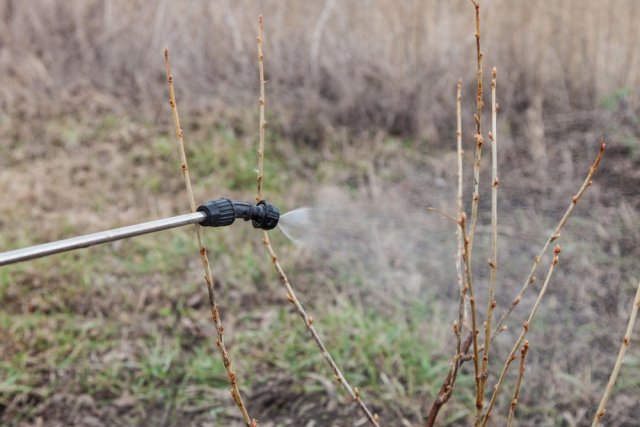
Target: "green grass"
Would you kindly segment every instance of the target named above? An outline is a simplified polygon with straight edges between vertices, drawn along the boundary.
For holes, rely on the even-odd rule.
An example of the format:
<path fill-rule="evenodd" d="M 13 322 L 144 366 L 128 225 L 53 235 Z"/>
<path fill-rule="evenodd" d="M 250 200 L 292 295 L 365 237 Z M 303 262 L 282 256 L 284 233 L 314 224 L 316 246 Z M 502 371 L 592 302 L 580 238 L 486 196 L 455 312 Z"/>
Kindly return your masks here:
<path fill-rule="evenodd" d="M 359 307 L 346 302 L 338 306 L 325 307 L 315 318 L 314 324 L 349 381 L 365 389 L 367 393 L 380 397 L 389 393 L 409 399 L 418 395 L 434 384 L 445 375 L 449 367 L 449 359 L 440 357 L 438 344 L 427 340 L 415 326 L 409 324 L 399 316 L 385 317 L 375 310 Z M 279 371 L 287 372 L 303 383 L 309 372 L 317 372 L 330 377 L 331 373 L 303 325 L 290 309 L 283 307 L 278 310 L 276 318 L 267 331 L 242 333 L 242 341 L 256 349 L 251 355 L 263 357 L 255 359 Z M 260 371 L 247 377 L 251 381 L 260 381 Z M 406 316 L 419 313 L 420 307 L 412 307 Z M 383 377 L 391 379 L 392 387 L 384 383 Z"/>
<path fill-rule="evenodd" d="M 217 349 L 193 230 L 183 228 L 0 269 L 0 409 L 21 396 L 37 396 L 33 402 L 13 409 L 12 418 L 19 421 L 32 418 L 38 404 L 54 394 L 90 395 L 100 406 L 108 406 L 121 397 L 132 394 L 137 400 L 133 424 L 143 422 L 145 411 L 200 407 L 209 419 L 220 420 L 230 403 L 226 373 Z M 433 331 L 450 331 L 450 319 L 444 318 L 442 310 L 422 294 L 396 311 L 376 306 L 360 295 L 367 292 L 363 268 L 356 260 L 334 264 L 323 257 L 305 261 L 279 233 L 273 233 L 274 244 L 316 327 L 347 379 L 360 389 L 367 402 L 382 408 L 393 419 L 390 408 L 398 406 L 404 414 L 424 413 L 425 402 L 431 402 L 449 368 L 454 335 L 437 334 Z M 318 382 L 308 377 L 313 372 L 332 379 L 333 375 L 295 311 L 289 305 L 257 232 L 246 223 L 227 228 L 204 230 L 216 282 L 216 290 L 226 328 L 226 341 L 245 395 L 270 378 L 292 378 L 300 394 L 322 390 Z M 140 140 L 119 142 L 130 121 L 108 116 L 93 129 L 65 120 L 52 124 L 50 130 L 65 148 L 98 138 L 113 142 L 126 158 L 124 169 L 118 169 L 105 182 L 118 180 L 119 190 L 131 190 L 121 203 L 106 184 L 104 191 L 75 189 L 74 203 L 109 217 L 119 210 L 131 210 L 142 219 L 150 216 L 157 202 L 159 211 L 184 212 L 186 204 L 176 145 L 172 133 L 154 131 L 150 123 L 135 124 L 149 134 Z M 301 201 L 313 199 L 308 188 L 294 187 L 300 181 L 336 184 L 360 195 L 369 170 L 363 155 L 374 155 L 382 164 L 397 155 L 410 159 L 417 147 L 414 141 L 385 138 L 381 144 L 353 153 L 336 146 L 333 161 L 322 162 L 309 146 L 296 147 L 294 159 L 268 148 L 265 163 L 266 195 L 285 211 Z M 223 195 L 251 199 L 255 191 L 256 141 L 228 125 L 215 125 L 187 134 L 188 153 L 195 191 L 205 197 Z M 42 231 L 33 217 L 21 227 L 4 226 L 0 235 L 0 247 L 22 247 L 56 236 L 67 237 L 88 226 L 73 220 L 70 206 L 56 205 L 61 218 Z M 474 403 L 472 374 L 467 364 L 441 419 L 442 424 L 463 423 Z M 566 253 L 584 254 L 591 263 L 604 270 L 611 261 L 612 255 L 590 241 L 566 243 Z M 633 374 L 640 368 L 635 358 L 625 368 L 632 373 L 619 381 L 617 390 L 631 392 L 640 387 Z M 57 185 L 74 167 L 65 150 L 56 164 L 63 178 L 51 176 L 51 186 Z M 380 171 L 380 179 L 391 183 L 405 178 L 405 169 L 389 167 Z M 568 389 L 587 380 L 567 374 L 558 381 Z M 540 319 L 531 328 L 541 333 L 558 325 Z M 594 335 L 598 324 L 576 325 L 579 334 Z M 574 228 L 589 228 L 589 218 L 573 217 Z M 622 256 L 614 262 L 632 269 L 635 259 Z M 552 420 L 560 416 L 551 407 L 540 405 Z M 24 201 L 14 211 L 28 212 L 32 205 Z M 521 415 L 532 409 L 521 407 Z"/>

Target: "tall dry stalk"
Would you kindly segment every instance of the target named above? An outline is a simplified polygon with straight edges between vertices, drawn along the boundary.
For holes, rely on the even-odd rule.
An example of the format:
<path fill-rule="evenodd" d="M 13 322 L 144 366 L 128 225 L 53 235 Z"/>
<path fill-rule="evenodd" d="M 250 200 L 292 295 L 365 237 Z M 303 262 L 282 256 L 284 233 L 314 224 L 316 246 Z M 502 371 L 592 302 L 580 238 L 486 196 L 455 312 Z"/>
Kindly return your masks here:
<path fill-rule="evenodd" d="M 470 334 L 463 344 L 462 339 L 462 332 L 464 328 L 467 287 L 465 284 L 463 255 L 464 243 L 461 227 L 456 229 L 457 243 L 456 268 L 458 277 L 460 297 L 459 302 L 458 320 L 454 322 L 453 327 L 456 338 L 456 349 L 452 361 L 451 367 L 442 385 L 434 402 L 431 407 L 426 423 L 426 427 L 430 427 L 434 425 L 441 407 L 450 399 L 455 383 L 462 360 L 463 355 L 467 353 L 471 343 L 472 339 Z M 462 141 L 461 108 L 461 95 L 462 81 L 459 79 L 457 83 L 456 100 L 456 115 L 457 129 L 456 133 L 457 147 L 457 163 L 458 167 L 457 172 L 458 183 L 457 194 L 457 203 L 458 215 L 462 215 L 463 211 L 463 182 Z"/>
<path fill-rule="evenodd" d="M 475 137 L 476 147 L 474 165 L 471 219 L 469 235 L 469 243 L 470 257 L 473 244 L 474 235 L 477 223 L 479 199 L 479 190 L 480 172 L 482 148 L 484 141 L 482 134 L 482 112 L 484 104 L 483 99 L 483 53 L 481 49 L 480 16 L 480 4 L 479 0 L 470 0 L 475 8 L 475 17 L 476 31 L 475 35 L 476 41 L 477 71 L 476 113 L 474 114 L 474 118 L 476 125 L 476 132 Z"/>
<path fill-rule="evenodd" d="M 629 320 L 616 361 L 603 395 L 593 420 L 592 427 L 597 427 L 606 412 L 606 405 L 613 391 L 613 387 L 616 381 L 623 362 L 626 351 L 629 346 L 631 337 L 640 305 L 640 281 L 639 281 Z"/>
<path fill-rule="evenodd" d="M 343 386 L 349 395 L 358 405 L 370 423 L 375 427 L 379 427 L 379 419 L 377 414 L 373 414 L 363 400 L 357 387 L 352 387 L 346 379 L 320 337 L 313 324 L 313 317 L 308 314 L 297 297 L 285 272 L 282 267 L 270 241 L 268 233 L 265 229 L 263 233 L 263 242 L 271 258 L 273 264 L 287 292 L 287 298 L 294 306 L 303 320 L 306 327 L 311 334 L 322 355 L 331 368 L 337 381 Z M 260 125 L 258 159 L 258 187 L 256 201 L 262 201 L 263 168 L 264 160 L 264 142 L 267 123 L 264 119 L 266 102 L 265 93 L 263 42 L 263 17 L 259 16 L 259 21 L 257 42 L 260 85 L 260 94 L 259 105 Z"/>
<path fill-rule="evenodd" d="M 266 100 L 265 96 L 264 73 L 263 36 L 263 18 L 261 14 L 259 17 L 259 29 L 257 38 L 259 75 L 260 85 L 259 110 L 259 138 L 258 161 L 258 169 L 256 202 L 263 200 L 262 194 L 263 180 L 264 146 L 265 133 L 267 124 L 265 118 L 265 104 Z"/>
<path fill-rule="evenodd" d="M 250 418 L 247 409 L 241 396 L 237 377 L 233 369 L 231 358 L 225 346 L 224 339 L 224 327 L 220 315 L 214 292 L 213 283 L 214 283 L 206 248 L 201 235 L 201 228 L 199 224 L 195 224 L 195 232 L 201 259 L 204 270 L 204 276 L 207 288 L 212 318 L 216 327 L 217 335 L 216 345 L 221 355 L 231 387 L 231 395 L 234 401 L 241 412 L 244 423 L 249 427 L 258 425 L 256 420 Z M 173 82 L 173 77 L 171 73 L 169 57 L 169 52 L 166 47 L 164 50 L 164 59 L 170 98 L 170 102 L 181 161 L 181 167 L 189 200 L 191 213 L 196 211 L 196 206 L 191 183 L 184 145 L 183 132 L 180 124 Z"/>
<path fill-rule="evenodd" d="M 482 148 L 484 141 L 482 134 L 483 86 L 482 87 L 483 74 L 483 54 L 481 48 L 480 17 L 480 4 L 479 0 L 471 0 L 475 10 L 476 33 L 477 79 L 476 110 L 474 117 L 476 128 L 475 140 L 476 146 L 473 174 L 473 189 L 470 227 L 468 235 L 464 236 L 464 248 L 467 282 L 469 286 L 469 298 L 471 310 L 474 366 L 474 372 L 476 388 L 476 425 L 478 425 L 482 411 L 483 404 L 482 381 L 479 362 L 478 343 L 477 315 L 471 277 L 471 261 L 474 235 L 477 223 L 479 200 L 479 186 Z M 464 218 L 461 217 L 461 229 L 464 225 Z"/>
<path fill-rule="evenodd" d="M 588 187 L 592 186 L 592 180 L 594 175 L 597 170 L 605 152 L 606 146 L 603 140 L 600 147 L 600 150 L 591 166 L 587 175 L 582 185 L 576 194 L 572 198 L 570 203 L 562 218 L 546 241 L 539 253 L 534 258 L 534 262 L 530 271 L 523 285 L 514 299 L 510 307 L 501 317 L 492 336 L 491 341 L 495 338 L 496 334 L 500 332 L 505 321 L 519 303 L 528 287 L 535 281 L 535 273 L 540 263 L 550 244 L 560 238 L 561 232 L 579 201 Z"/>
<path fill-rule="evenodd" d="M 498 380 L 493 390 L 494 390 L 484 416 L 481 423 L 482 427 L 486 426 L 498 396 L 500 392 L 509 367 L 515 358 L 515 353 L 523 342 L 529 331 L 530 326 L 536 315 L 542 300 L 546 292 L 550 279 L 559 260 L 559 255 L 561 251 L 560 246 L 556 245 L 554 249 L 554 256 L 551 263 L 543 285 L 533 306 L 528 318 L 523 324 L 522 330 L 511 350 L 505 362 Z"/>
<path fill-rule="evenodd" d="M 521 350 L 521 355 L 519 368 L 513 397 L 510 405 L 507 424 L 507 427 L 512 427 L 516 408 L 525 368 L 525 361 L 529 348 L 529 343 L 526 339 Z"/>
<path fill-rule="evenodd" d="M 458 218 L 464 210 L 463 201 L 463 160 L 462 137 L 462 123 L 461 102 L 462 80 L 458 78 L 456 96 L 456 119 L 457 129 L 456 133 L 457 151 L 457 202 Z M 462 329 L 465 324 L 466 310 L 465 312 L 466 292 L 463 273 L 464 265 L 462 254 L 464 247 L 464 243 L 461 231 L 459 227 L 456 229 L 457 241 L 456 267 L 460 292 L 461 293 L 459 307 L 459 327 Z"/>
<path fill-rule="evenodd" d="M 465 265 L 465 277 L 466 281 L 465 285 L 469 294 L 469 302 L 471 310 L 471 332 L 473 349 L 474 377 L 476 388 L 476 420 L 479 420 L 481 406 L 480 381 L 479 351 L 477 321 L 477 312 L 473 285 L 470 254 L 470 241 L 466 229 L 466 214 L 463 212 L 460 216 L 459 221 L 459 225 L 463 239 L 463 258 Z"/>
<path fill-rule="evenodd" d="M 496 305 L 495 295 L 497 271 L 497 237 L 498 233 L 497 216 L 497 196 L 499 181 L 497 173 L 497 124 L 496 89 L 497 71 L 495 66 L 492 71 L 491 92 L 491 108 L 492 130 L 489 134 L 489 138 L 491 142 L 492 154 L 492 188 L 491 211 L 492 249 L 492 254 L 489 262 L 490 268 L 490 276 L 488 302 L 485 329 L 484 347 L 481 370 L 481 388 L 480 393 L 482 397 L 482 404 L 484 404 L 484 392 L 488 375 L 488 368 L 491 339 L 491 326 L 493 315 Z"/>

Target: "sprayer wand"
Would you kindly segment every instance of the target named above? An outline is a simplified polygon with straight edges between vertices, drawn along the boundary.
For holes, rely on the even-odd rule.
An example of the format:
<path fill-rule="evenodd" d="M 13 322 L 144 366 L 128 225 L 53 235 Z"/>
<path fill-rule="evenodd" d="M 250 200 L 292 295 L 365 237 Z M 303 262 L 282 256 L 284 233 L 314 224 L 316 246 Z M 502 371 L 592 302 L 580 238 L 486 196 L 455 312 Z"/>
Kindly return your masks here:
<path fill-rule="evenodd" d="M 16 263 L 59 253 L 101 244 L 187 225 L 198 223 L 203 226 L 212 227 L 218 227 L 231 225 L 238 218 L 252 221 L 253 227 L 265 230 L 271 230 L 277 226 L 280 216 L 279 209 L 263 200 L 256 204 L 234 201 L 224 197 L 208 202 L 198 207 L 196 212 L 119 228 L 29 247 L 6 252 L 0 253 L 0 266 Z"/>

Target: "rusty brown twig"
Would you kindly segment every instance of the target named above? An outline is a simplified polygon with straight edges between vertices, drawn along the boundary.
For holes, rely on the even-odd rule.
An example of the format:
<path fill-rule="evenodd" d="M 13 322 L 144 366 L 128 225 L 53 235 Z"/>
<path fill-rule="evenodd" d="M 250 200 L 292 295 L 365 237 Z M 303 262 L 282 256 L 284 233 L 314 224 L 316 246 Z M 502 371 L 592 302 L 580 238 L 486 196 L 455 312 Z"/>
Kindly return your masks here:
<path fill-rule="evenodd" d="M 592 427 L 597 427 L 605 413 L 608 400 L 611 395 L 621 367 L 623 362 L 625 353 L 629 346 L 631 337 L 640 305 L 640 282 L 639 280 L 629 320 L 616 361 L 603 395 L 593 420 Z"/>
<path fill-rule="evenodd" d="M 482 148 L 484 141 L 482 134 L 482 112 L 484 104 L 483 99 L 483 53 L 481 50 L 480 15 L 480 4 L 479 0 L 471 0 L 475 10 L 475 17 L 476 31 L 475 35 L 476 41 L 477 71 L 476 113 L 474 115 L 476 127 L 475 141 L 476 147 L 474 163 L 473 184 L 471 219 L 469 235 L 469 247 L 471 252 L 473 244 L 474 235 L 477 223 L 479 199 L 479 190 L 480 172 Z"/>
<path fill-rule="evenodd" d="M 472 341 L 472 336 L 470 332 L 463 344 L 461 337 L 465 321 L 465 306 L 467 290 L 463 271 L 464 267 L 462 252 L 464 249 L 464 244 L 461 230 L 458 226 L 456 231 L 457 241 L 457 247 L 456 266 L 460 294 L 458 320 L 454 322 L 454 332 L 456 336 L 456 346 L 455 353 L 452 359 L 452 365 L 430 409 L 426 424 L 426 427 L 432 427 L 435 423 L 440 410 L 450 398 L 453 390 L 458 373 L 459 368 L 466 359 L 464 357 L 467 353 Z M 457 83 L 456 100 L 457 132 L 456 130 L 457 149 L 458 177 L 457 202 L 458 216 L 462 215 L 463 209 L 462 197 L 463 193 L 462 131 L 461 120 L 461 91 L 462 83 L 460 78 Z M 433 210 L 458 223 L 459 220 L 443 212 L 433 209 Z"/>
<path fill-rule="evenodd" d="M 285 272 L 282 267 L 270 241 L 268 233 L 265 229 L 263 233 L 263 242 L 271 258 L 273 264 L 287 292 L 287 299 L 293 305 L 304 322 L 305 326 L 312 336 L 322 355 L 330 366 L 337 381 L 342 385 L 349 395 L 358 405 L 370 423 L 375 427 L 379 427 L 379 419 L 377 414 L 373 414 L 363 400 L 357 387 L 352 387 L 346 379 L 320 337 L 313 324 L 313 317 L 308 314 L 297 297 Z M 258 159 L 258 184 L 257 201 L 262 200 L 264 142 L 267 123 L 264 119 L 265 113 L 264 65 L 263 44 L 263 19 L 260 15 L 257 41 L 260 84 L 260 96 L 259 103 L 260 125 Z"/>
<path fill-rule="evenodd" d="M 525 368 L 525 361 L 529 348 L 529 343 L 526 339 L 521 350 L 521 355 L 519 369 L 513 397 L 510 405 L 508 419 L 507 423 L 507 427 L 512 427 L 513 423 L 513 419 L 515 414 L 515 410 L 518 402 L 519 394 L 521 386 Z"/>
<path fill-rule="evenodd" d="M 201 259 L 204 270 L 204 276 L 207 288 L 212 318 L 214 322 L 217 333 L 216 345 L 221 355 L 231 387 L 231 394 L 234 401 L 241 412 L 244 423 L 250 427 L 257 425 L 257 422 L 250 417 L 241 395 L 236 374 L 234 372 L 230 356 L 225 346 L 224 339 L 224 327 L 220 315 L 213 288 L 213 278 L 207 254 L 207 250 L 203 242 L 201 234 L 201 228 L 199 224 L 195 224 L 195 231 Z M 181 161 L 181 167 L 190 204 L 190 211 L 196 212 L 196 206 L 190 179 L 183 138 L 183 132 L 180 124 L 173 82 L 173 77 L 171 73 L 169 57 L 169 52 L 166 47 L 164 50 L 164 59 L 166 71 L 166 76 L 169 89 L 170 101 L 176 136 L 178 142 Z"/>
<path fill-rule="evenodd" d="M 481 422 L 482 427 L 486 426 L 500 391 L 505 379 L 509 366 L 516 358 L 515 354 L 517 350 L 523 342 L 529 331 L 530 326 L 539 308 L 541 302 L 546 292 L 550 279 L 559 260 L 559 256 L 561 249 L 559 245 L 555 245 L 553 258 L 543 285 L 532 308 L 528 318 L 523 324 L 522 330 L 511 350 L 505 362 L 498 380 L 493 389 L 493 393 Z"/>
<path fill-rule="evenodd" d="M 481 388 L 480 393 L 482 397 L 482 403 L 484 406 L 484 394 L 488 373 L 489 356 L 491 340 L 491 330 L 493 314 L 496 306 L 495 296 L 497 272 L 497 238 L 498 234 L 497 215 L 497 196 L 499 181 L 497 170 L 497 119 L 496 96 L 496 89 L 497 71 L 494 66 L 492 73 L 491 90 L 491 108 L 492 130 L 489 134 L 489 140 L 491 141 L 492 155 L 492 189 L 491 212 L 492 248 L 492 253 L 489 261 L 490 273 L 489 291 L 485 329 L 484 348 L 481 369 Z"/>
<path fill-rule="evenodd" d="M 481 48 L 480 15 L 480 4 L 479 0 L 471 0 L 475 9 L 477 72 L 476 112 L 474 118 L 476 125 L 475 143 L 476 147 L 473 174 L 473 188 L 471 214 L 471 220 L 468 234 L 464 238 L 464 247 L 467 281 L 469 285 L 469 298 L 471 309 L 474 357 L 474 370 L 476 389 L 476 416 L 475 425 L 479 425 L 483 404 L 482 380 L 478 357 L 477 329 L 475 299 L 471 282 L 471 264 L 470 260 L 472 256 L 473 243 L 478 217 L 479 195 L 479 188 L 482 148 L 484 141 L 482 134 L 483 84 L 483 54 Z"/>
<path fill-rule="evenodd" d="M 459 224 L 463 240 L 463 251 L 462 253 L 465 266 L 464 276 L 466 280 L 465 285 L 469 294 L 469 302 L 471 310 L 471 330 L 473 349 L 474 376 L 477 393 L 480 389 L 480 377 L 479 354 L 477 319 L 477 311 L 472 277 L 470 253 L 470 241 L 466 229 L 466 214 L 463 212 L 460 217 Z M 476 392 L 476 407 L 479 411 L 481 400 Z"/>
<path fill-rule="evenodd" d="M 535 281 L 535 272 L 548 248 L 551 243 L 559 239 L 562 231 L 574 209 L 585 192 L 592 184 L 592 180 L 594 175 L 597 170 L 605 152 L 606 144 L 602 140 L 599 152 L 596 156 L 582 185 L 576 194 L 572 198 L 570 203 L 562 218 L 546 241 L 539 253 L 534 258 L 534 262 L 528 275 L 521 288 L 509 308 L 501 317 L 492 336 L 491 342 L 502 328 L 505 321 L 519 303 L 528 287 Z"/>

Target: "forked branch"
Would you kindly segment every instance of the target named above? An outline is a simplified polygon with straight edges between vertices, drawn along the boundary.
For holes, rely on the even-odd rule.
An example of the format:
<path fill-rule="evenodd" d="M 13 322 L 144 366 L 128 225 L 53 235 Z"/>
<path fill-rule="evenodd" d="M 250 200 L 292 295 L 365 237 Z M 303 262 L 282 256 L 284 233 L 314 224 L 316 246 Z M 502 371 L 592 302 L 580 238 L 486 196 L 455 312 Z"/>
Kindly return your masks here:
<path fill-rule="evenodd" d="M 220 315 L 213 288 L 214 283 L 206 248 L 204 245 L 201 234 L 201 228 L 199 224 L 195 224 L 195 231 L 200 255 L 204 270 L 204 276 L 207 287 L 212 319 L 213 319 L 217 333 L 216 345 L 221 355 L 231 387 L 231 394 L 233 399 L 240 411 L 244 422 L 249 427 L 257 426 L 256 420 L 252 420 L 249 415 L 241 395 L 236 374 L 234 372 L 230 356 L 225 346 L 224 339 L 224 327 Z M 183 136 L 183 132 L 180 124 L 172 76 L 170 66 L 168 49 L 164 48 L 164 59 L 170 98 L 170 102 L 181 161 L 181 167 L 189 200 L 191 212 L 196 212 L 195 200 L 190 180 L 189 171 L 184 144 Z"/>
<path fill-rule="evenodd" d="M 529 331 L 530 326 L 535 317 L 541 302 L 545 294 L 552 275 L 559 260 L 559 256 L 561 249 L 558 244 L 554 249 L 554 256 L 551 263 L 543 285 L 540 291 L 528 318 L 523 324 L 522 330 L 510 352 L 505 362 L 497 383 L 494 387 L 492 396 L 484 416 L 481 423 L 482 427 L 486 426 L 502 386 L 510 365 L 516 358 L 515 353 L 522 344 Z"/>

